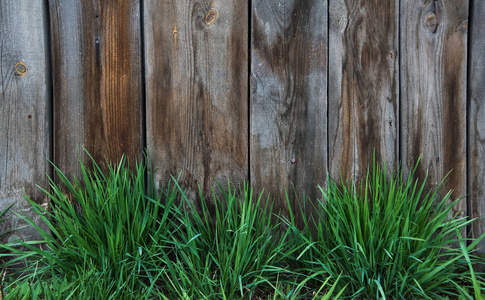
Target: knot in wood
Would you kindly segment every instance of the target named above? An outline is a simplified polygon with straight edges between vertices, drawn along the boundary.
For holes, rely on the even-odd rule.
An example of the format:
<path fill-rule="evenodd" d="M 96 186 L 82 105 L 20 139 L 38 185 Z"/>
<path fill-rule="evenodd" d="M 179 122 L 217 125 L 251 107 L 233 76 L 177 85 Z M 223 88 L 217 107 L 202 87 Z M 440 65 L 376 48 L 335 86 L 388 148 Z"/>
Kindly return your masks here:
<path fill-rule="evenodd" d="M 15 70 L 20 77 L 22 77 L 26 74 L 27 70 L 27 68 L 25 64 L 21 61 L 19 61 L 15 66 Z"/>
<path fill-rule="evenodd" d="M 213 24 L 216 19 L 217 19 L 218 15 L 219 14 L 217 9 L 215 8 L 211 8 L 208 13 L 207 13 L 205 17 L 205 21 L 206 25 L 210 25 Z"/>
<path fill-rule="evenodd" d="M 434 31 L 436 27 L 437 22 L 437 18 L 435 14 L 436 13 L 428 13 L 426 16 L 425 21 L 425 25 L 428 30 Z"/>

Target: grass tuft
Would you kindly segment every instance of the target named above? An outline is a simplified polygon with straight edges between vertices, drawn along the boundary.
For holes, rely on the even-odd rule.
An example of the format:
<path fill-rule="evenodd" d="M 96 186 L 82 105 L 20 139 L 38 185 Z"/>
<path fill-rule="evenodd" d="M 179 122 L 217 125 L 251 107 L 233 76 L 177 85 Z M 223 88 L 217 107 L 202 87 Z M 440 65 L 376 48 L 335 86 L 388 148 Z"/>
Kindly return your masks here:
<path fill-rule="evenodd" d="M 271 199 L 258 195 L 246 184 L 236 188 L 229 183 L 214 189 L 210 199 L 199 194 L 199 206 L 190 199 L 174 178 L 162 189 L 156 190 L 153 177 L 146 176 L 148 165 L 143 163 L 130 167 L 127 159 L 123 157 L 117 165 L 108 165 L 105 173 L 92 158 L 88 165 L 80 161 L 82 178 L 69 180 L 67 175 L 55 167 L 59 185 L 50 179 L 50 189 L 43 190 L 51 199 L 52 208 L 48 211 L 29 199 L 33 209 L 48 227 L 46 232 L 26 216 L 21 216 L 42 235 L 43 240 L 27 242 L 0 244 L 0 257 L 9 257 L 9 264 L 25 263 L 25 267 L 1 283 L 0 299 L 339 299 L 444 299 L 451 298 L 470 299 L 481 297 L 485 284 L 482 276 L 473 271 L 478 260 L 473 250 L 482 238 L 472 241 L 462 237 L 460 232 L 473 221 L 450 216 L 455 201 L 451 201 L 451 192 L 442 197 L 440 188 L 426 192 L 426 179 L 419 183 L 412 172 L 407 178 L 400 171 L 388 177 L 385 168 L 374 164 L 362 184 L 328 179 L 328 187 L 322 190 L 324 197 L 315 203 L 312 211 L 302 205 L 303 229 L 297 223 L 287 195 L 290 214 L 286 217 L 273 210 Z"/>
<path fill-rule="evenodd" d="M 462 231 L 473 221 L 465 218 L 451 217 L 452 209 L 458 200 L 450 201 L 451 191 L 439 198 L 442 184 L 437 189 L 426 192 L 426 177 L 420 184 L 412 172 L 407 178 L 401 172 L 393 173 L 389 179 L 385 168 L 375 163 L 360 186 L 352 182 L 329 180 L 327 189 L 320 188 L 325 198 L 314 206 L 317 218 L 308 218 L 307 230 L 300 232 L 299 238 L 302 244 L 300 252 L 295 261 L 304 269 L 321 270 L 323 275 L 333 279 L 329 282 L 337 284 L 337 289 L 346 287 L 344 295 L 348 298 L 377 299 L 412 299 L 416 298 L 433 299 L 443 299 L 447 296 L 469 296 L 456 286 L 468 286 L 474 281 L 477 286 L 478 282 L 468 268 L 467 261 L 470 265 L 477 262 L 477 258 L 473 256 L 471 247 L 459 249 L 451 247 L 457 243 L 466 244 L 468 240 L 455 234 Z M 295 229 L 294 222 L 287 221 Z M 310 228 L 314 228 L 317 233 L 311 232 Z"/>
<path fill-rule="evenodd" d="M 52 209 L 48 211 L 39 205 L 27 198 L 36 213 L 48 227 L 49 231 L 44 230 L 26 216 L 21 216 L 42 235 L 43 241 L 24 243 L 29 251 L 21 252 L 12 245 L 3 246 L 16 257 L 10 262 L 24 261 L 26 265 L 19 277 L 11 286 L 21 286 L 19 282 L 36 282 L 32 287 L 42 290 L 45 282 L 50 282 L 56 286 L 65 280 L 87 284 L 99 283 L 100 290 L 107 294 L 115 294 L 123 297 L 135 294 L 150 285 L 158 275 L 158 269 L 165 266 L 153 266 L 153 255 L 162 247 L 168 256 L 172 254 L 171 237 L 180 229 L 176 224 L 178 208 L 175 204 L 178 193 L 176 189 L 169 186 L 160 194 L 153 187 L 147 190 L 146 164 L 137 164 L 132 172 L 126 158 L 122 158 L 118 165 L 108 165 L 108 170 L 105 174 L 93 159 L 93 170 L 88 170 L 87 165 L 80 161 L 83 185 L 76 177 L 71 183 L 63 172 L 55 167 L 56 174 L 63 185 L 57 186 L 51 177 L 50 182 L 50 190 L 42 190 L 50 197 Z M 36 247 L 41 242 L 45 247 Z"/>
<path fill-rule="evenodd" d="M 230 299 L 239 298 L 249 298 L 253 295 L 258 294 L 260 287 L 267 286 L 260 278 L 271 277 L 273 272 L 268 271 L 270 266 L 284 266 L 281 253 L 285 251 L 287 246 L 285 240 L 288 235 L 279 229 L 280 225 L 271 223 L 272 208 L 269 199 L 263 199 L 262 194 L 255 198 L 251 189 L 246 185 L 239 189 L 234 189 L 229 183 L 226 190 L 219 185 L 219 193 L 214 192 L 211 203 L 214 207 L 214 214 L 209 213 L 207 202 L 200 193 L 202 211 L 199 213 L 189 199 L 184 198 L 187 209 L 184 215 L 185 230 L 178 238 L 178 250 L 176 256 L 176 263 L 179 267 L 169 267 L 167 273 L 172 282 L 179 278 L 178 294 L 184 291 L 192 297 L 202 297 L 203 295 Z"/>

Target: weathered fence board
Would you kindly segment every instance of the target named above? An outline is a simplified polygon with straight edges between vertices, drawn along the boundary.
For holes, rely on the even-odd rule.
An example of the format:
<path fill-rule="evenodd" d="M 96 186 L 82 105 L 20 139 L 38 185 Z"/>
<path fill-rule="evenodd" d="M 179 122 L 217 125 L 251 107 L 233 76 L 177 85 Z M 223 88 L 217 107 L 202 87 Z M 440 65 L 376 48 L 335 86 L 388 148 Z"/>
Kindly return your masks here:
<path fill-rule="evenodd" d="M 401 112 L 402 138 L 401 149 L 403 165 L 408 169 L 413 167 L 419 156 L 423 155 L 417 174 L 422 180 L 428 169 L 429 175 L 428 182 L 430 188 L 435 186 L 452 170 L 445 190 L 454 189 L 454 197 L 464 196 L 466 192 L 466 90 L 468 1 L 443 0 L 445 1 L 407 2 L 402 3 L 401 32 L 401 65 L 402 91 Z M 466 198 L 456 206 L 454 213 L 458 213 L 462 216 L 466 216 Z"/>
<path fill-rule="evenodd" d="M 470 211 L 469 213 L 472 218 L 480 218 L 477 222 L 472 225 L 472 237 L 477 238 L 485 232 L 485 199 L 485 30 L 485 1 L 473 1 L 474 6 L 472 10 L 470 29 L 471 52 L 468 61 L 470 65 L 470 92 L 469 90 L 470 103 L 468 120 L 469 124 L 469 161 L 468 165 L 469 179 Z M 485 253 L 485 241 L 482 241 L 479 245 L 482 254 Z"/>
<path fill-rule="evenodd" d="M 251 45 L 252 49 L 250 95 L 251 120 L 250 129 L 250 153 L 251 183 L 259 191 L 265 188 L 277 202 L 278 208 L 286 209 L 285 189 L 293 200 L 294 192 L 301 197 L 305 190 L 307 198 L 314 199 L 321 196 L 317 189 L 317 185 L 325 186 L 327 165 L 327 91 L 327 5 L 325 1 L 311 0 L 287 0 L 285 1 L 253 1 Z"/>
<path fill-rule="evenodd" d="M 339 0 L 330 2 L 329 13 L 330 22 L 329 45 L 329 158 L 330 171 L 333 177 L 353 178 L 357 179 L 362 178 L 375 153 L 377 160 L 386 162 L 388 169 L 396 168 L 398 159 L 398 101 L 399 78 L 398 19 L 399 0 L 373 1 L 349 1 Z"/>
<path fill-rule="evenodd" d="M 54 109 L 54 161 L 60 169 L 71 174 L 80 175 L 79 162 L 79 152 L 84 158 L 82 147 L 86 148 L 99 162 L 103 162 L 105 157 L 111 161 L 118 161 L 124 153 L 132 159 L 141 157 L 143 146 L 142 119 L 142 95 L 140 5 L 139 1 L 128 0 L 120 1 L 95 1 L 49 0 L 49 5 L 51 18 Z"/>
<path fill-rule="evenodd" d="M 247 101 L 248 63 L 247 31 L 248 27 L 248 7 L 246 1 L 232 0 L 198 1 L 169 1 L 147 0 L 144 7 L 146 79 L 147 83 L 147 146 L 155 167 L 154 173 L 156 181 L 162 183 L 169 179 L 170 174 L 176 176 L 181 172 L 180 183 L 187 189 L 189 197 L 195 199 L 199 185 L 205 195 L 209 195 L 216 179 L 223 187 L 229 178 L 234 183 L 241 183 L 247 179 L 248 165 L 248 105 Z"/>
<path fill-rule="evenodd" d="M 0 6 L 0 211 L 6 209 L 10 204 L 15 203 L 12 210 L 21 213 L 25 213 L 36 221 L 35 214 L 31 212 L 29 203 L 22 196 L 27 195 L 37 203 L 47 205 L 46 197 L 35 185 L 47 185 L 46 174 L 51 173 L 47 160 L 50 156 L 50 145 L 51 141 L 49 120 L 50 116 L 50 80 L 49 69 L 48 24 L 46 10 L 41 1 L 32 1 L 21 0 L 4 2 Z M 24 225 L 21 219 L 11 213 L 8 217 L 8 222 L 2 224 L 0 234 L 12 228 L 17 228 Z M 35 237 L 31 228 L 25 228 L 18 235 L 27 241 Z"/>

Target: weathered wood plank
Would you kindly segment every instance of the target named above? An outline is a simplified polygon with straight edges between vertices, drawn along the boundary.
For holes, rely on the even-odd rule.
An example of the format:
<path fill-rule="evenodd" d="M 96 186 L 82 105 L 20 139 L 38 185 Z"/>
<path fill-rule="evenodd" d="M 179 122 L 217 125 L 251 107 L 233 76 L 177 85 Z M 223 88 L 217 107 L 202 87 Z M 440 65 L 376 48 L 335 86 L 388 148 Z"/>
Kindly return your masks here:
<path fill-rule="evenodd" d="M 327 48 L 328 41 L 327 26 L 327 13 L 328 9 L 326 1 L 312 0 L 278 0 L 259 1 L 253 0 L 251 46 L 252 50 L 250 108 L 251 114 L 250 137 L 251 147 L 250 151 L 251 183 L 258 190 L 265 189 L 276 202 L 276 209 L 286 209 L 285 188 L 293 202 L 295 194 L 301 197 L 305 191 L 307 197 L 313 200 L 321 196 L 316 185 L 325 185 L 327 169 Z"/>
<path fill-rule="evenodd" d="M 116 162 L 124 153 L 132 160 L 141 158 L 143 143 L 142 120 L 142 94 L 140 4 L 139 0 L 100 1 L 49 0 L 52 29 L 52 52 L 54 91 L 54 162 L 62 170 L 75 175 L 80 175 L 78 159 L 79 153 L 86 159 L 81 147 L 86 148 L 98 162 L 104 162 L 104 158 Z"/>
<path fill-rule="evenodd" d="M 170 175 L 178 176 L 181 172 L 180 184 L 187 190 L 188 196 L 195 200 L 198 184 L 205 195 L 210 195 L 216 180 L 224 186 L 229 178 L 234 184 L 241 183 L 248 178 L 248 103 L 247 99 L 248 31 L 247 2 L 238 0 L 208 0 L 169 1 L 147 0 L 144 5 L 146 80 L 147 86 L 147 146 L 153 162 L 155 179 L 160 184 L 167 181 Z"/>
<path fill-rule="evenodd" d="M 469 124 L 469 162 L 468 166 L 469 178 L 470 210 L 469 215 L 473 218 L 480 218 L 472 226 L 472 237 L 477 238 L 485 232 L 485 191 L 485 89 L 485 5 L 485 1 L 472 1 L 473 6 L 471 10 L 470 22 L 470 46 L 471 52 L 468 60 L 471 65 L 469 90 L 470 104 L 468 120 Z M 478 245 L 482 254 L 485 254 L 485 240 Z"/>
<path fill-rule="evenodd" d="M 374 152 L 379 162 L 385 162 L 389 170 L 395 169 L 398 159 L 399 127 L 398 95 L 399 84 L 398 8 L 399 0 L 373 1 L 349 1 L 340 0 L 331 2 L 329 10 L 330 25 L 329 58 L 329 160 L 331 176 L 360 180 L 372 161 Z"/>
<path fill-rule="evenodd" d="M 408 169 L 412 168 L 421 154 L 422 158 L 417 175 L 422 179 L 429 170 L 428 188 L 436 187 L 450 170 L 453 170 L 445 187 L 446 190 L 454 189 L 454 197 L 465 196 L 466 189 L 466 92 L 468 1 L 438 0 L 438 13 L 434 1 L 414 2 L 403 2 L 401 6 L 402 10 L 401 25 L 401 53 L 402 103 L 401 108 L 402 140 L 401 149 L 403 165 Z M 457 206 L 454 212 L 466 217 L 466 199 L 463 199 Z"/>
<path fill-rule="evenodd" d="M 43 205 L 48 205 L 48 201 L 37 185 L 48 187 L 46 174 L 50 174 L 50 167 L 47 161 L 50 157 L 51 148 L 50 123 L 50 93 L 49 56 L 47 11 L 42 1 L 18 0 L 20 1 L 3 1 L 0 6 L 0 212 L 14 202 L 12 210 L 21 213 L 25 213 L 37 222 L 41 222 L 30 209 L 31 205 L 23 198 L 24 193 L 36 202 Z M 25 225 L 12 211 L 7 217 L 7 222 L 2 224 L 0 234 L 5 231 Z M 24 228 L 18 234 L 25 240 L 30 240 L 38 237 L 32 228 Z"/>

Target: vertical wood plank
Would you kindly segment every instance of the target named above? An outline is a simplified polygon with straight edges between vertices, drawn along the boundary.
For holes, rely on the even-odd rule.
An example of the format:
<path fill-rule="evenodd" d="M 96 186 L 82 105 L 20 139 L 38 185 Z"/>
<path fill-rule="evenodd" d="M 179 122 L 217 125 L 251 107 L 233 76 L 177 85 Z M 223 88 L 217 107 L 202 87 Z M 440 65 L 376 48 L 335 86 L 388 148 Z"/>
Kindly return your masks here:
<path fill-rule="evenodd" d="M 330 21 L 329 62 L 329 159 L 330 169 L 332 177 L 360 180 L 372 161 L 374 152 L 378 161 L 386 163 L 389 171 L 396 168 L 398 159 L 399 127 L 398 94 L 399 84 L 398 7 L 398 0 L 374 1 L 335 0 L 330 2 L 329 15 Z"/>
<path fill-rule="evenodd" d="M 481 218 L 472 224 L 472 237 L 477 238 L 485 232 L 485 199 L 485 92 L 485 30 L 485 1 L 472 1 L 470 32 L 470 67 L 469 88 L 470 105 L 468 118 L 469 122 L 469 162 L 468 166 L 469 178 L 470 210 L 469 215 L 473 218 Z M 481 254 L 485 254 L 485 240 L 478 245 Z"/>
<path fill-rule="evenodd" d="M 132 160 L 140 159 L 143 148 L 142 115 L 141 51 L 140 4 L 139 0 L 99 1 L 49 0 L 51 18 L 54 94 L 54 162 L 62 170 L 80 177 L 79 161 L 79 153 L 85 162 L 87 159 L 83 152 L 82 147 L 86 148 L 98 162 L 103 163 L 105 158 L 116 163 L 124 153 Z"/>
<path fill-rule="evenodd" d="M 317 189 L 317 185 L 325 186 L 327 167 L 327 47 L 328 42 L 327 27 L 327 15 L 328 9 L 326 1 L 312 0 L 271 0 L 263 1 L 253 0 L 252 25 L 251 91 L 250 96 L 251 114 L 250 137 L 251 148 L 250 152 L 251 180 L 254 187 L 258 190 L 264 189 L 276 201 L 275 205 L 277 209 L 286 209 L 285 188 L 293 202 L 295 194 L 301 197 L 304 190 L 309 198 L 313 200 L 321 196 Z"/>
<path fill-rule="evenodd" d="M 7 215 L 7 222 L 3 223 L 0 233 L 25 225 L 12 211 L 24 213 L 39 224 L 40 220 L 30 209 L 31 205 L 22 197 L 26 195 L 39 204 L 48 206 L 48 200 L 36 185 L 47 187 L 48 183 L 46 175 L 51 171 L 47 160 L 50 158 L 50 96 L 51 85 L 49 73 L 49 56 L 47 11 L 42 1 L 18 0 L 20 1 L 2 1 L 0 5 L 0 212 L 15 202 L 11 213 Z M 21 230 L 17 235 L 27 241 L 37 237 L 33 229 L 29 227 Z"/>
<path fill-rule="evenodd" d="M 401 35 L 401 52 L 402 104 L 401 108 L 402 126 L 402 141 L 401 148 L 403 165 L 408 169 L 412 168 L 420 155 L 423 156 L 417 173 L 421 180 L 429 170 L 428 187 L 433 189 L 452 170 L 444 190 L 454 189 L 454 197 L 463 197 L 466 192 L 466 87 L 467 51 L 468 1 L 439 0 L 437 13 L 434 1 L 402 2 Z M 453 213 L 466 217 L 466 199 L 462 199 Z"/>
<path fill-rule="evenodd" d="M 181 174 L 180 183 L 187 191 L 187 195 L 194 200 L 198 196 L 198 185 L 205 195 L 210 196 L 216 180 L 224 187 L 229 179 L 235 184 L 241 183 L 248 178 L 248 107 L 247 94 L 248 36 L 247 1 L 233 0 L 209 0 L 168 1 L 146 0 L 144 6 L 146 79 L 147 87 L 147 146 L 153 162 L 155 179 L 160 184 L 166 182 L 171 174 L 176 177 Z"/>

